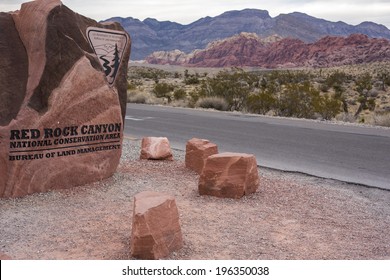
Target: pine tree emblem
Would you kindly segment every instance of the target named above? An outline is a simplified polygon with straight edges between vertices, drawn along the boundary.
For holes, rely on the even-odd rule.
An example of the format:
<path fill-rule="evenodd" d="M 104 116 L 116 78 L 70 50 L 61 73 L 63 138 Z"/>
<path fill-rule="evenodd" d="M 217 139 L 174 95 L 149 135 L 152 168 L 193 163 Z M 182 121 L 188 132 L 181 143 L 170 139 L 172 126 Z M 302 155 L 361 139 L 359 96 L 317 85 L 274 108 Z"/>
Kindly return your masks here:
<path fill-rule="evenodd" d="M 106 29 L 93 27 L 87 28 L 87 36 L 89 40 L 91 46 L 98 58 L 109 85 L 112 86 L 114 83 L 119 70 L 122 59 L 123 53 L 128 43 L 128 36 L 126 32 Z"/>

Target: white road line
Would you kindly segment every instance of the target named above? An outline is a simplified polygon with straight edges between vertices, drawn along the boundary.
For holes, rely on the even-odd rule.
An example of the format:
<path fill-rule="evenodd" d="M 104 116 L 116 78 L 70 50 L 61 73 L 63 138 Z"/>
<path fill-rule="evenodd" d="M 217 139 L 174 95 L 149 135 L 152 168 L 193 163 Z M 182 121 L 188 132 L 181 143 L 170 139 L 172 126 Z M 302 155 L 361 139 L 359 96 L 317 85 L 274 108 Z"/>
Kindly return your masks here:
<path fill-rule="evenodd" d="M 141 121 L 149 119 L 150 119 L 154 118 L 152 117 L 136 118 L 132 116 L 125 116 L 126 121 L 127 120 L 140 121 Z"/>

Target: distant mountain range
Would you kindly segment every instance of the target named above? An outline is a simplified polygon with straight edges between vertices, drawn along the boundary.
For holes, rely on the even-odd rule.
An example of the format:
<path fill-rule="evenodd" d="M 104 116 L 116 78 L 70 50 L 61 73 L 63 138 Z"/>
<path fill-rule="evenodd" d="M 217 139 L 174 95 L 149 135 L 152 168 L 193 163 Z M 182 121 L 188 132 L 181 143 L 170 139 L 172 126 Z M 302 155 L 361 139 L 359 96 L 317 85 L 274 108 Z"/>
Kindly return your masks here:
<path fill-rule="evenodd" d="M 350 25 L 340 21 L 333 22 L 313 17 L 306 14 L 297 12 L 286 14 L 281 14 L 273 18 L 269 14 L 267 10 L 249 9 L 238 11 L 229 11 L 215 17 L 208 17 L 202 18 L 188 25 L 184 25 L 169 21 L 159 21 L 155 19 L 149 18 L 142 21 L 131 17 L 126 18 L 116 17 L 105 20 L 106 21 L 116 21 L 120 23 L 130 35 L 132 39 L 132 47 L 131 60 L 142 60 L 150 54 L 156 51 L 169 51 L 177 49 L 183 52 L 189 53 L 197 49 L 204 49 L 210 42 L 223 39 L 243 32 L 254 33 L 261 37 L 267 37 L 272 35 L 276 35 L 285 38 L 292 38 L 301 40 L 306 43 L 314 42 L 325 36 L 348 36 L 355 33 L 364 34 L 372 38 L 385 38 L 390 39 L 390 30 L 383 25 L 378 24 L 371 22 L 364 22 L 356 26 Z"/>
<path fill-rule="evenodd" d="M 315 67 L 327 67 L 376 62 L 390 61 L 390 41 L 386 39 L 370 38 L 366 35 L 360 34 L 353 34 L 347 37 L 333 36 L 326 36 L 313 43 L 306 43 L 299 39 L 287 38 L 282 38 L 274 35 L 266 38 L 260 38 L 257 34 L 251 33 L 239 33 L 241 34 L 221 40 L 215 41 L 209 44 L 206 49 L 196 50 L 188 54 L 182 52 L 178 50 L 170 51 L 158 51 L 153 53 L 146 58 L 146 62 L 153 64 L 165 64 L 198 67 L 238 67 L 249 66 L 267 68 Z"/>

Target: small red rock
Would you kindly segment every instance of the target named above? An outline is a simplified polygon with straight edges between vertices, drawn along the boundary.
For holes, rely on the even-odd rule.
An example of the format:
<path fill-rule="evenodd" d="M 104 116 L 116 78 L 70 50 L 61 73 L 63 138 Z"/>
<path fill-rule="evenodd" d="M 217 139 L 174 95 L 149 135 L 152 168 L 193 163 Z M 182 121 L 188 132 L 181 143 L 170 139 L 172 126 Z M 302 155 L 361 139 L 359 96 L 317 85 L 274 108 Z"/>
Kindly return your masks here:
<path fill-rule="evenodd" d="M 169 141 L 166 137 L 146 137 L 142 139 L 140 160 L 141 159 L 166 160 L 173 160 L 173 157 Z"/>
<path fill-rule="evenodd" d="M 134 199 L 131 242 L 131 255 L 140 259 L 159 259 L 167 256 L 174 251 L 182 248 L 183 242 L 181 230 L 179 222 L 179 215 L 174 196 L 150 191 L 146 191 L 135 195 Z"/>
<path fill-rule="evenodd" d="M 204 139 L 193 138 L 188 141 L 186 145 L 185 164 L 187 168 L 193 170 L 199 174 L 202 172 L 206 159 L 210 156 L 218 153 L 218 148 L 216 144 L 212 143 L 208 140 Z"/>
<path fill-rule="evenodd" d="M 212 155 L 207 158 L 201 175 L 199 180 L 198 189 L 200 195 L 208 195 L 227 198 L 240 198 L 245 195 L 256 192 L 260 181 L 258 172 L 256 159 L 254 155 L 238 153 L 222 153 L 220 154 Z"/>
<path fill-rule="evenodd" d="M 12 258 L 6 254 L 5 254 L 1 252 L 0 253 L 0 260 L 12 260 Z"/>

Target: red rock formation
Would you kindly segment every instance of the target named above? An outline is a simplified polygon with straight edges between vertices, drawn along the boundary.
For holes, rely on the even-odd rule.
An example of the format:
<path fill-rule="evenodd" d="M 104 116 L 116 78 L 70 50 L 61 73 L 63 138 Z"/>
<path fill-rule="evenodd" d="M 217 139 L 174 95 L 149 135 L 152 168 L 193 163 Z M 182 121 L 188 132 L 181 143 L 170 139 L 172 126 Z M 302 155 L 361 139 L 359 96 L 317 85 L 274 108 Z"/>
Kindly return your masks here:
<path fill-rule="evenodd" d="M 206 159 L 210 156 L 214 154 L 218 154 L 218 148 L 216 144 L 212 143 L 208 140 L 204 139 L 193 138 L 187 141 L 186 147 L 185 162 L 185 166 L 190 169 L 193 170 L 199 174 L 202 172 Z"/>
<path fill-rule="evenodd" d="M 0 253 L 0 260 L 12 260 L 12 258 L 6 254 L 5 254 L 1 252 Z"/>
<path fill-rule="evenodd" d="M 169 141 L 166 137 L 146 137 L 142 139 L 141 148 L 141 152 L 140 159 L 164 160 L 173 160 L 173 157 Z"/>
<path fill-rule="evenodd" d="M 58 0 L 38 0 L 22 4 L 20 11 L 10 14 L 0 13 L 0 28 L 2 32 L 0 39 L 0 99 L 0 197 L 18 197 L 33 193 L 76 186 L 100 180 L 111 176 L 115 171 L 120 159 L 123 121 L 126 103 L 126 84 L 127 63 L 130 53 L 130 43 L 124 51 L 123 60 L 114 86 L 110 88 L 98 59 L 86 38 L 87 27 L 98 27 L 110 30 L 124 30 L 118 23 L 100 24 L 71 11 Z"/>
<path fill-rule="evenodd" d="M 183 242 L 181 230 L 179 222 L 179 214 L 174 197 L 164 194 L 146 191 L 136 195 L 134 199 L 131 241 L 131 252 L 132 256 L 142 259 L 159 259 L 167 256 L 174 251 L 178 250 L 183 247 Z"/>
<path fill-rule="evenodd" d="M 209 195 L 226 198 L 240 198 L 245 195 L 256 192 L 259 184 L 259 177 L 257 167 L 256 159 L 253 155 L 237 153 L 223 153 L 210 156 L 206 159 L 206 162 L 199 180 L 198 186 L 199 194 L 202 195 Z"/>
<path fill-rule="evenodd" d="M 354 34 L 347 37 L 334 37 L 328 36 L 321 39 L 314 43 L 305 43 L 301 40 L 285 38 L 286 39 L 266 41 L 260 39 L 257 35 L 244 33 L 227 39 L 210 44 L 206 49 L 196 51 L 186 56 L 181 53 L 180 60 L 169 60 L 169 54 L 156 53 L 151 55 L 146 59 L 149 63 L 170 64 L 187 66 L 204 67 L 246 66 L 272 68 L 293 67 L 301 67 L 305 66 L 316 67 L 325 67 L 381 61 L 390 61 L 390 41 L 385 39 L 370 39 L 368 36 L 360 34 Z"/>

